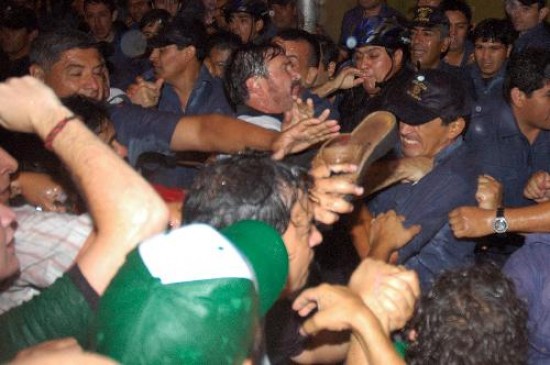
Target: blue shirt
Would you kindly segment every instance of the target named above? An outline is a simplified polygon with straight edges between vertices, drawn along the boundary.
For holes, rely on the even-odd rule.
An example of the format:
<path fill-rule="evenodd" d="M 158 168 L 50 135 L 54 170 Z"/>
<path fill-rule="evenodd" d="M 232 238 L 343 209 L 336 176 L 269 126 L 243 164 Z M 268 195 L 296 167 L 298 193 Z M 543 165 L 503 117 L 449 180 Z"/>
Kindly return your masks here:
<path fill-rule="evenodd" d="M 489 79 L 483 79 L 479 68 L 476 63 L 469 65 L 467 69 L 472 81 L 472 88 L 473 104 L 471 118 L 473 119 L 490 117 L 491 113 L 497 110 L 497 108 L 505 102 L 503 86 L 506 73 L 506 64 L 504 64 L 495 76 Z"/>
<path fill-rule="evenodd" d="M 504 185 L 504 206 L 525 206 L 534 202 L 523 197 L 523 191 L 528 180 L 534 173 L 541 170 L 550 171 L 550 131 L 541 130 L 532 145 L 519 129 L 511 108 L 505 101 L 494 108 L 494 113 L 478 118 L 473 118 L 469 127 L 466 137 L 466 141 L 476 152 L 476 159 L 481 166 L 483 172 L 492 176 Z"/>
<path fill-rule="evenodd" d="M 128 157 L 129 163 L 135 167 L 139 157 L 142 153 L 148 152 L 169 153 L 171 140 L 177 125 L 180 119 L 179 115 L 141 107 L 127 103 L 122 103 L 114 105 L 109 105 L 109 110 L 110 118 L 113 123 L 117 136 L 117 140 L 128 148 Z"/>
<path fill-rule="evenodd" d="M 529 340 L 528 365 L 541 365 L 550 363 L 550 246 L 550 234 L 531 234 L 526 237 L 525 245 L 515 252 L 509 259 L 502 270 L 515 284 L 517 293 L 527 304 L 529 316 L 528 322 Z"/>
<path fill-rule="evenodd" d="M 525 32 L 518 37 L 514 43 L 512 52 L 515 53 L 521 52 L 528 48 L 539 48 L 546 49 L 550 48 L 550 32 L 547 27 L 544 23 L 539 23 L 538 25 L 531 29 Z"/>
<path fill-rule="evenodd" d="M 369 209 L 374 216 L 392 209 L 406 218 L 405 226 L 419 224 L 422 228 L 420 233 L 398 251 L 398 263 L 417 271 L 423 289 L 429 288 L 437 275 L 445 270 L 464 266 L 473 262 L 475 245 L 474 241 L 459 240 L 453 234 L 448 223 L 448 213 L 454 208 L 465 205 L 476 205 L 475 196 L 479 171 L 468 147 L 463 142 L 459 139 L 441 151 L 435 158 L 433 170 L 416 184 L 406 183 L 399 183 L 390 187 L 376 195 L 368 204 Z"/>
<path fill-rule="evenodd" d="M 222 79 L 214 77 L 210 74 L 206 66 L 202 65 L 200 69 L 199 74 L 188 100 L 187 105 L 183 108 L 177 94 L 172 86 L 165 83 L 163 87 L 159 101 L 158 109 L 162 111 L 167 111 L 175 113 L 181 113 L 187 115 L 196 115 L 216 113 L 233 116 L 234 112 L 231 107 L 225 93 Z"/>

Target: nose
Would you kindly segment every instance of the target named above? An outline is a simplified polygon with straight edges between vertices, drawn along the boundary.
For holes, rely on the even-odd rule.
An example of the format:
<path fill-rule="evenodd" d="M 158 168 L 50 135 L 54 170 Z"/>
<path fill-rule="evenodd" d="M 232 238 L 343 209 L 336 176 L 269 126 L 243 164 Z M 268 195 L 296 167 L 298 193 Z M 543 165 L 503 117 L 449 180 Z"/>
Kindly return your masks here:
<path fill-rule="evenodd" d="M 400 122 L 399 125 L 399 130 L 400 134 L 408 134 L 414 131 L 415 127 L 411 125 L 407 124 L 403 122 Z"/>
<path fill-rule="evenodd" d="M 309 247 L 312 248 L 321 244 L 323 239 L 322 235 L 316 226 L 312 226 L 309 239 Z"/>
<path fill-rule="evenodd" d="M 159 50 L 158 48 L 154 48 L 151 53 L 149 59 L 151 62 L 155 62 L 158 58 L 159 54 Z"/>
<path fill-rule="evenodd" d="M 1 227 L 6 228 L 7 228 L 12 225 L 15 221 L 16 217 L 14 212 L 8 207 L 0 203 L 0 223 Z"/>
<path fill-rule="evenodd" d="M 16 172 L 18 168 L 18 164 L 16 160 L 6 151 L 0 147 L 0 176 L 3 175 L 10 175 Z"/>

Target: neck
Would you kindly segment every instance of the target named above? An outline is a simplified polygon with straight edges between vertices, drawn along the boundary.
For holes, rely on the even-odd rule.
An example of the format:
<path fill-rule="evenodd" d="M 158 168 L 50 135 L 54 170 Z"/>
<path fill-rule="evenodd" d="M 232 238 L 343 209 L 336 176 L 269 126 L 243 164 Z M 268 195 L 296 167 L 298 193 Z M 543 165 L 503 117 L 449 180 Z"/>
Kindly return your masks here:
<path fill-rule="evenodd" d="M 190 94 L 195 86 L 197 80 L 199 75 L 201 64 L 195 57 L 186 66 L 183 72 L 179 74 L 177 78 L 173 80 L 166 80 L 169 84 L 173 86 L 175 91 L 179 98 L 181 104 L 183 108 L 186 108 Z"/>
<path fill-rule="evenodd" d="M 462 62 L 464 55 L 464 49 L 459 49 L 461 50 L 449 50 L 444 58 L 447 63 L 454 66 L 460 66 Z"/>
<path fill-rule="evenodd" d="M 374 16 L 379 14 L 380 10 L 381 10 L 382 4 L 378 4 L 370 8 L 363 8 L 363 17 L 366 18 Z"/>
<path fill-rule="evenodd" d="M 512 110 L 518 126 L 521 132 L 532 145 L 540 133 L 541 129 L 536 127 L 531 126 L 530 123 L 520 116 L 519 110 L 516 107 L 512 106 Z"/>
<path fill-rule="evenodd" d="M 108 35 L 108 36 L 102 39 L 100 39 L 94 36 L 95 40 L 99 42 L 102 42 L 100 41 L 111 43 L 114 39 L 115 34 L 114 31 L 111 31 Z"/>

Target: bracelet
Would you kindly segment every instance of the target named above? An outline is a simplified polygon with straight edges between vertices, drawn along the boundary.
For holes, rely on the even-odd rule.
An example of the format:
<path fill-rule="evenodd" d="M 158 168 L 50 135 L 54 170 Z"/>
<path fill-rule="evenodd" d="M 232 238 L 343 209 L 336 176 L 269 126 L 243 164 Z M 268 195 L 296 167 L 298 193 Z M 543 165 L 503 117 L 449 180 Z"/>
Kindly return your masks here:
<path fill-rule="evenodd" d="M 44 141 L 44 145 L 47 150 L 53 150 L 53 141 L 62 130 L 69 121 L 76 119 L 79 117 L 75 115 L 71 115 L 63 119 L 56 124 L 53 129 L 49 132 Z"/>

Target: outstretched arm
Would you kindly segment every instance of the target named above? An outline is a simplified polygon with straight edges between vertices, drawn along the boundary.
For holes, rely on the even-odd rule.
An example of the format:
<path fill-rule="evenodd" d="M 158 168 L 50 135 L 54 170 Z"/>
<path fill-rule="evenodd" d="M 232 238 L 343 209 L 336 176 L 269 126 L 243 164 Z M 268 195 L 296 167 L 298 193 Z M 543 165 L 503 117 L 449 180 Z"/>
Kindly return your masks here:
<path fill-rule="evenodd" d="M 235 153 L 248 149 L 264 151 L 272 151 L 277 159 L 282 159 L 285 155 L 302 151 L 315 144 L 338 134 L 339 128 L 338 123 L 333 120 L 327 120 L 327 115 L 323 115 L 318 118 L 312 118 L 301 121 L 290 126 L 281 132 L 272 131 L 237 119 L 217 114 L 184 117 L 180 119 L 173 134 L 170 146 L 173 151 L 191 151 Z"/>
<path fill-rule="evenodd" d="M 126 254 L 142 240 L 162 230 L 167 225 L 167 211 L 165 205 L 149 185 L 108 147 L 94 136 L 78 119 L 70 121 L 56 133 L 51 145 L 71 173 L 75 182 L 82 192 L 95 223 L 96 233 L 86 244 L 77 261 L 82 273 L 97 293 L 102 294 L 112 278 L 124 261 Z M 44 141 L 62 120 L 72 115 L 72 112 L 62 105 L 51 89 L 32 77 L 19 78 L 0 84 L 0 100 L 11 100 L 0 107 L 0 124 L 9 130 L 36 134 Z"/>

